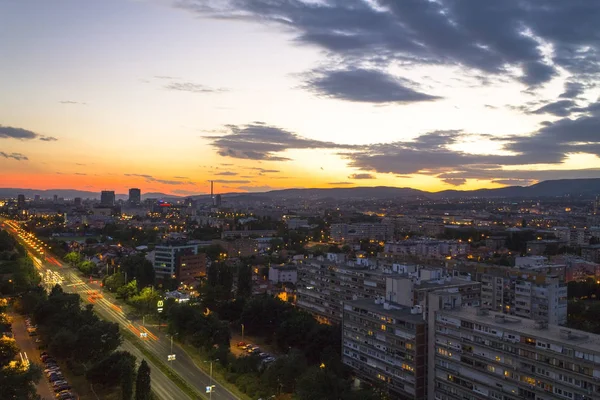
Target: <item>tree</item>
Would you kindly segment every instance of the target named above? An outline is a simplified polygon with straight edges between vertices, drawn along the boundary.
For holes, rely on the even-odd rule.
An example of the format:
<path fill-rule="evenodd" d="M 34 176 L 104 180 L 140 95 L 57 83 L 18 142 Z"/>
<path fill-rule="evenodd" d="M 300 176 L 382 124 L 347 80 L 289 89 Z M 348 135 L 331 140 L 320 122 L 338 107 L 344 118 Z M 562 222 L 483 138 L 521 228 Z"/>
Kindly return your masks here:
<path fill-rule="evenodd" d="M 139 294 L 134 296 L 130 297 L 128 302 L 138 311 L 143 314 L 148 314 L 156 312 L 156 307 L 157 303 L 162 297 L 159 292 L 154 290 L 150 287 L 145 287 L 147 288 L 142 289 Z"/>
<path fill-rule="evenodd" d="M 64 260 L 72 266 L 74 266 L 80 263 L 81 261 L 81 255 L 77 252 L 72 251 L 72 252 L 67 253 L 64 258 Z"/>
<path fill-rule="evenodd" d="M 19 352 L 19 349 L 17 345 L 15 340 L 6 336 L 0 336 L 0 366 L 4 366 L 14 359 Z"/>
<path fill-rule="evenodd" d="M 111 292 L 115 292 L 116 291 L 125 284 L 125 279 L 124 274 L 120 273 L 116 273 L 111 275 L 104 278 L 104 283 L 103 281 L 104 286 L 110 290 Z"/>
<path fill-rule="evenodd" d="M 77 267 L 83 274 L 88 275 L 92 273 L 96 268 L 96 264 L 91 261 L 83 261 L 79 263 Z"/>
<path fill-rule="evenodd" d="M 67 329 L 60 329 L 52 338 L 48 346 L 49 351 L 54 355 L 59 358 L 68 359 L 72 356 L 77 340 L 76 334 L 71 331 Z"/>
<path fill-rule="evenodd" d="M 151 370 L 146 361 L 143 359 L 138 369 L 136 383 L 135 396 L 135 400 L 152 400 L 151 389 Z"/>
<path fill-rule="evenodd" d="M 117 289 L 117 295 L 126 300 L 133 296 L 137 295 L 138 285 L 137 287 L 137 282 L 135 279 Z"/>
<path fill-rule="evenodd" d="M 140 288 L 154 284 L 155 276 L 154 268 L 151 262 L 145 258 L 144 254 L 137 254 L 124 258 L 121 264 L 121 270 L 126 273 L 129 279 L 135 278 Z"/>
<path fill-rule="evenodd" d="M 238 273 L 237 296 L 238 298 L 249 297 L 252 293 L 252 266 L 248 265 L 239 266 Z"/>

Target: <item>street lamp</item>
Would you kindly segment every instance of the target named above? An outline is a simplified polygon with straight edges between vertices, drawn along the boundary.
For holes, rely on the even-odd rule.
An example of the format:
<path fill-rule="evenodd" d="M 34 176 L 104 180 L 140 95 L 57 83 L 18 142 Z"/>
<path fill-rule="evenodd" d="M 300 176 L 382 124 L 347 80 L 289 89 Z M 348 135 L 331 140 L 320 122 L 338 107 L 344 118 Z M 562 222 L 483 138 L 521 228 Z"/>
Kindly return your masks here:
<path fill-rule="evenodd" d="M 213 381 L 212 377 L 213 367 L 213 362 L 219 361 L 219 359 L 215 359 L 215 360 L 208 361 L 204 361 L 206 364 L 206 362 L 210 362 L 210 376 L 209 374 L 210 379 L 210 383 L 208 387 L 207 386 L 207 391 L 209 394 L 209 400 L 213 399 L 212 398 L 212 393 L 214 389 Z"/>
<path fill-rule="evenodd" d="M 244 324 L 241 324 L 242 339 L 242 343 L 244 340 L 244 332 L 245 328 Z"/>

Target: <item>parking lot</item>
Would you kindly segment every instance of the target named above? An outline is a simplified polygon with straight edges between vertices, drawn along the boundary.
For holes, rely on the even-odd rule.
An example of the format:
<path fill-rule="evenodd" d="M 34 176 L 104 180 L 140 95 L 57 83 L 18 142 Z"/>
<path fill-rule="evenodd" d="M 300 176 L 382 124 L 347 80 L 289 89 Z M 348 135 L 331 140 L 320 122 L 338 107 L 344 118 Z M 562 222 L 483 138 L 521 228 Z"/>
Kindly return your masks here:
<path fill-rule="evenodd" d="M 26 353 L 28 358 L 31 363 L 35 364 L 43 370 L 44 368 L 40 359 L 40 352 L 37 348 L 38 344 L 34 343 L 37 336 L 29 336 L 25 322 L 25 319 L 21 316 L 17 314 L 12 314 L 13 320 L 12 331 L 17 344 L 22 352 Z M 42 399 L 45 400 L 55 399 L 55 395 L 47 379 L 44 376 L 39 382 L 37 386 L 37 390 Z"/>

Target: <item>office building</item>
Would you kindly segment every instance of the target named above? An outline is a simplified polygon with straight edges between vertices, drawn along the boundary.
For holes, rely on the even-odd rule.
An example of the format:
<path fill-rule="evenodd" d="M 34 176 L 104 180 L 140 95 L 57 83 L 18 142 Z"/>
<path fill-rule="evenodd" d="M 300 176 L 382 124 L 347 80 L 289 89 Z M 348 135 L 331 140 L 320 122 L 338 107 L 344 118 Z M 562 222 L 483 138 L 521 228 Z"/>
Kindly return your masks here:
<path fill-rule="evenodd" d="M 182 242 L 177 243 L 166 243 L 158 245 L 155 247 L 153 260 L 152 260 L 155 273 L 157 279 L 162 279 L 177 278 L 177 274 L 178 264 L 181 260 L 181 256 L 198 255 L 198 244 L 189 244 Z"/>
<path fill-rule="evenodd" d="M 141 190 L 138 188 L 133 188 L 129 189 L 129 196 L 128 200 L 129 204 L 134 205 L 140 205 L 141 203 Z"/>
<path fill-rule="evenodd" d="M 342 329 L 342 362 L 353 370 L 355 376 L 361 380 L 378 385 L 384 383 L 391 399 L 406 400 L 420 400 L 426 398 L 427 372 L 427 325 L 420 306 L 409 307 L 387 302 L 382 299 L 362 299 L 344 303 Z"/>
<path fill-rule="evenodd" d="M 428 391 L 430 399 L 443 400 L 550 400 L 556 399 L 579 400 L 600 400 L 600 336 L 545 323 L 475 308 L 464 307 L 443 303 L 438 310 L 430 309 L 428 315 L 430 342 L 434 347 L 429 351 Z"/>
<path fill-rule="evenodd" d="M 35 203 L 39 203 L 41 199 L 40 195 L 35 195 L 34 197 L 34 201 Z"/>
<path fill-rule="evenodd" d="M 77 207 L 81 207 L 82 205 L 82 198 L 80 197 L 75 197 L 74 200 L 74 206 Z"/>
<path fill-rule="evenodd" d="M 115 205 L 115 192 L 113 191 L 102 191 L 101 194 L 100 203 L 102 206 L 106 206 L 111 207 Z"/>
<path fill-rule="evenodd" d="M 25 208 L 25 201 L 26 203 L 25 195 L 23 194 L 19 194 L 17 197 L 17 208 L 21 210 Z"/>

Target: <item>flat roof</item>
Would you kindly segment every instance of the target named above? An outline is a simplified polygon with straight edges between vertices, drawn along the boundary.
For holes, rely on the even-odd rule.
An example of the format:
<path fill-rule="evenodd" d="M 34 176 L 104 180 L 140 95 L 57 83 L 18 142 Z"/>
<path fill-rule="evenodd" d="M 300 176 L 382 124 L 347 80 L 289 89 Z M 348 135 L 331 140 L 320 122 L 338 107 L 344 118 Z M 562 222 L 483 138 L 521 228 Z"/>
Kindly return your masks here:
<path fill-rule="evenodd" d="M 375 304 L 375 299 L 358 299 L 344 302 L 344 305 L 348 304 L 349 305 L 365 309 L 401 320 L 419 323 L 417 322 L 426 323 L 422 314 L 411 314 L 411 307 L 400 305 L 396 303 L 388 302 L 393 308 L 387 309 L 384 308 L 384 304 Z"/>
<path fill-rule="evenodd" d="M 451 315 L 461 318 L 468 319 L 474 322 L 496 327 L 500 330 L 505 331 L 511 331 L 520 335 L 525 335 L 554 342 L 565 347 L 575 347 L 600 353 L 600 335 L 572 329 L 557 325 L 552 325 L 548 324 L 547 328 L 541 329 L 536 328 L 534 320 L 492 311 L 488 311 L 488 315 L 477 315 L 480 308 L 474 307 L 462 307 L 451 310 L 443 310 L 437 311 L 444 314 Z M 573 336 L 568 339 L 561 337 L 561 331 L 570 331 Z M 502 316 L 506 318 L 507 322 L 500 322 L 495 320 L 496 316 Z"/>

